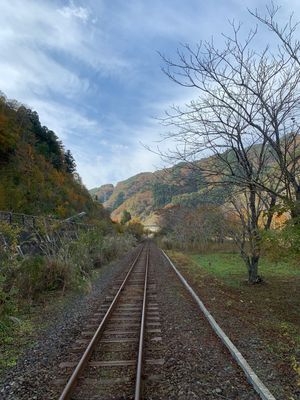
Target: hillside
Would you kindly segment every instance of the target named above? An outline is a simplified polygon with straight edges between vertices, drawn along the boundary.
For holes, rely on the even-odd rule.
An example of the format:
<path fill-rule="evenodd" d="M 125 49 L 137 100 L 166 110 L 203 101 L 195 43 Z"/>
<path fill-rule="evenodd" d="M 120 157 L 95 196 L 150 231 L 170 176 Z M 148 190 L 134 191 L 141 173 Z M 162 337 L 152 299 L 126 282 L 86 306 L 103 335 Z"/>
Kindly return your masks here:
<path fill-rule="evenodd" d="M 97 195 L 100 202 L 105 192 L 107 196 L 104 206 L 112 211 L 112 219 L 119 221 L 124 210 L 129 211 L 133 217 L 138 217 L 146 224 L 156 224 L 156 218 L 155 211 L 171 204 L 175 205 L 180 204 L 193 207 L 202 204 L 222 202 L 222 194 L 220 190 L 216 190 L 212 193 L 206 194 L 207 183 L 200 171 L 193 171 L 185 163 L 180 163 L 171 168 L 160 170 L 153 173 L 149 172 L 140 173 L 124 181 L 118 183 L 113 189 L 112 193 L 107 191 L 108 187 L 111 191 L 112 185 L 106 185 L 90 190 L 91 194 Z M 208 162 L 207 158 L 200 161 L 203 162 Z"/>
<path fill-rule="evenodd" d="M 119 221 L 124 210 L 129 211 L 132 217 L 139 217 L 143 223 L 147 225 L 157 224 L 158 220 L 158 216 L 156 211 L 164 209 L 166 207 L 182 205 L 187 208 L 196 208 L 203 205 L 225 205 L 231 187 L 230 178 L 226 179 L 222 171 L 223 166 L 218 164 L 218 160 L 215 155 L 195 161 L 193 169 L 189 164 L 183 162 L 171 167 L 156 171 L 152 173 L 148 172 L 140 173 L 126 180 L 120 182 L 114 187 L 110 184 L 105 185 L 91 190 L 91 194 L 96 195 L 99 202 L 103 203 L 104 207 L 111 211 L 111 215 L 114 220 Z M 267 181 L 274 173 L 273 169 L 277 168 L 271 149 L 266 148 L 266 162 L 264 167 L 264 171 Z M 240 170 L 240 162 L 233 151 L 229 150 L 223 153 L 223 156 L 230 160 L 230 170 L 235 170 L 237 175 L 243 178 L 243 170 Z M 257 160 L 257 155 L 261 146 L 260 143 L 248 148 L 248 157 L 253 159 L 253 164 L 255 167 Z M 300 140 L 300 136 L 297 136 L 296 141 Z M 229 184 L 224 184 L 225 178 Z M 221 185 L 214 185 L 217 181 Z M 282 139 L 284 145 L 284 136 Z"/>
<path fill-rule="evenodd" d="M 54 132 L 41 124 L 37 113 L 15 101 L 9 101 L 0 91 L 0 210 L 25 213 L 30 214 L 54 216 L 64 218 L 85 210 L 89 217 L 106 215 L 102 206 L 93 201 L 88 191 L 82 184 L 80 178 L 76 172 L 76 164 L 70 151 L 64 149 L 63 145 Z"/>
<path fill-rule="evenodd" d="M 100 186 L 102 187 L 91 189 L 90 192 L 91 196 L 93 197 L 101 203 L 105 203 L 109 199 L 112 194 L 114 190 L 114 186 L 111 184 L 108 184 L 104 185 Z"/>

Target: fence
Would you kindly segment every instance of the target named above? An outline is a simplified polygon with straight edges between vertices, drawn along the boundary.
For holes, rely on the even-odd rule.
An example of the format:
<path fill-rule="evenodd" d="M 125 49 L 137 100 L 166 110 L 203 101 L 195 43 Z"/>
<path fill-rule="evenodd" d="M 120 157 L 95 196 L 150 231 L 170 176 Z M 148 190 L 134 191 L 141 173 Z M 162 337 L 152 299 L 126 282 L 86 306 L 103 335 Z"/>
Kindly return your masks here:
<path fill-rule="evenodd" d="M 76 228 L 76 227 L 85 229 L 89 229 L 94 226 L 90 224 L 77 223 L 77 222 L 62 220 L 50 217 L 42 217 L 19 213 L 15 213 L 4 211 L 0 211 L 0 222 L 5 222 L 11 225 L 19 225 L 23 227 L 31 228 L 35 228 L 42 222 L 47 226 L 55 223 L 60 224 L 64 227 Z"/>
<path fill-rule="evenodd" d="M 58 247 L 61 242 L 62 237 L 72 240 L 78 238 L 78 231 L 91 229 L 95 225 L 79 223 L 71 221 L 62 220 L 49 217 L 41 217 L 25 214 L 0 211 L 0 223 L 3 222 L 13 226 L 17 226 L 21 228 L 21 232 L 19 235 L 19 242 L 17 248 L 20 255 L 41 253 L 43 244 L 50 243 L 57 245 Z M 0 246 L 8 247 L 5 236 L 0 229 Z M 38 231 L 42 225 L 44 233 Z M 56 227 L 55 231 L 51 233 L 53 225 Z"/>

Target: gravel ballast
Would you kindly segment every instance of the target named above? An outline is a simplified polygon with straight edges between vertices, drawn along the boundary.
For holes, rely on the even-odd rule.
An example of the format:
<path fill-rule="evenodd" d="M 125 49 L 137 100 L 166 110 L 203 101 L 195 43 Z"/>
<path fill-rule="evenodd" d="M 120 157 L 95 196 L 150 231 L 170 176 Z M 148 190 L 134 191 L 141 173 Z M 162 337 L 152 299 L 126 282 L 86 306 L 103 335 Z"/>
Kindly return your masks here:
<path fill-rule="evenodd" d="M 165 362 L 160 381 L 154 383 L 151 388 L 150 382 L 146 386 L 147 390 L 146 399 L 178 399 L 182 400 L 197 399 L 259 400 L 259 397 L 247 381 L 244 375 L 215 334 L 205 318 L 175 274 L 170 265 L 159 250 L 153 244 L 153 254 L 151 262 L 156 271 L 158 288 L 157 292 L 161 315 Z"/>

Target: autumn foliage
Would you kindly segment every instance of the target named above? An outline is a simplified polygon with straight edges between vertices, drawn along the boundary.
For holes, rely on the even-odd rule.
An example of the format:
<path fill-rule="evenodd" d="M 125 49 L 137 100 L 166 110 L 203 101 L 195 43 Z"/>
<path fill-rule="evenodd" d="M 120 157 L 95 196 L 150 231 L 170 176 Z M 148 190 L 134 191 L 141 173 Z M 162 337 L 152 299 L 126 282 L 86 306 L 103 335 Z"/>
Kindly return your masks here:
<path fill-rule="evenodd" d="M 6 210 L 31 214 L 56 216 L 62 218 L 84 211 L 90 214 L 103 214 L 103 208 L 94 202 L 76 174 L 76 164 L 70 151 L 64 149 L 63 145 L 54 132 L 41 125 L 38 114 L 30 109 L 14 101 L 8 101 L 5 96 L 0 94 L 0 210 Z"/>

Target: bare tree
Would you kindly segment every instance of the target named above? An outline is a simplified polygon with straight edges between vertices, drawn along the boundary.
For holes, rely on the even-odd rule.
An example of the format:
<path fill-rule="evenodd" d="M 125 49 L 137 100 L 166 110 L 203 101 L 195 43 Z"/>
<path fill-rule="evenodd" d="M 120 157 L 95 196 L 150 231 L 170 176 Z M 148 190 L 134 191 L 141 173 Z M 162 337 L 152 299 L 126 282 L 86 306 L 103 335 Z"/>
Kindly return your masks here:
<path fill-rule="evenodd" d="M 211 184 L 229 185 L 237 190 L 236 196 L 244 195 L 244 213 L 238 212 L 242 224 L 245 240 L 241 248 L 241 253 L 247 265 L 251 282 L 257 281 L 258 262 L 260 255 L 260 244 L 259 221 L 263 206 L 268 215 L 265 227 L 270 227 L 274 208 L 278 199 L 290 208 L 293 216 L 299 216 L 300 189 L 299 182 L 299 127 L 296 123 L 300 106 L 299 87 L 300 79 L 299 66 L 296 59 L 286 51 L 279 51 L 275 54 L 271 51 L 269 45 L 259 52 L 255 49 L 255 40 L 259 39 L 257 28 L 251 30 L 245 39 L 241 39 L 241 26 L 232 23 L 232 36 L 225 36 L 225 47 L 218 50 L 213 41 L 201 43 L 194 50 L 187 44 L 177 51 L 177 62 L 163 57 L 166 66 L 164 71 L 171 80 L 185 87 L 198 89 L 199 97 L 183 107 L 172 107 L 162 122 L 173 129 L 164 138 L 174 140 L 177 144 L 176 151 L 162 155 L 172 160 L 188 162 L 193 168 L 199 168 Z M 197 162 L 198 158 L 213 155 L 209 160 Z"/>
<path fill-rule="evenodd" d="M 191 160 L 191 156 L 197 156 L 217 152 L 219 158 L 225 157 L 220 154 L 228 148 L 223 142 L 229 136 L 242 136 L 243 145 L 257 148 L 262 145 L 265 151 L 260 153 L 263 157 L 261 165 L 267 164 L 270 174 L 266 174 L 264 180 L 260 174 L 257 179 L 253 176 L 253 183 L 257 189 L 269 192 L 273 197 L 277 197 L 287 205 L 295 217 L 300 215 L 300 195 L 299 166 L 300 149 L 298 116 L 300 103 L 299 88 L 300 78 L 298 52 L 300 43 L 292 40 L 295 26 L 290 26 L 290 33 L 285 35 L 279 29 L 272 18 L 275 11 L 269 11 L 270 18 L 261 18 L 256 14 L 258 20 L 263 21 L 269 26 L 275 26 L 274 30 L 282 39 L 283 45 L 274 54 L 268 44 L 259 53 L 256 49 L 255 43 L 259 38 L 257 27 L 249 33 L 246 39 L 242 39 L 241 26 L 232 23 L 232 36 L 225 36 L 225 47 L 218 50 L 213 41 L 201 43 L 194 50 L 187 44 L 178 51 L 178 60 L 175 62 L 163 57 L 166 64 L 165 73 L 175 82 L 183 86 L 198 89 L 200 97 L 189 104 L 185 109 L 174 107 L 163 122 L 179 129 L 166 136 L 173 139 L 179 144 L 176 158 Z M 241 184 L 248 183 L 248 175 L 234 173 L 234 179 Z M 277 168 L 272 168 L 271 163 L 276 163 Z M 212 173 L 210 167 L 208 173 Z"/>
<path fill-rule="evenodd" d="M 300 158 L 299 117 L 299 90 L 300 68 L 300 42 L 297 38 L 297 30 L 299 23 L 293 22 L 293 15 L 291 15 L 288 22 L 282 26 L 275 20 L 281 8 L 272 2 L 270 6 L 267 6 L 265 15 L 260 14 L 257 10 L 248 12 L 254 16 L 259 23 L 267 27 L 275 36 L 278 41 L 278 49 L 279 59 L 286 59 L 286 68 L 290 72 L 289 76 L 292 78 L 287 87 L 285 98 L 282 97 L 282 114 L 281 118 L 273 118 L 273 134 L 266 136 L 269 144 L 273 150 L 284 179 L 285 192 L 288 199 L 293 205 L 291 208 L 293 218 L 300 218 Z M 272 110 L 271 105 L 266 104 L 266 111 L 270 113 Z M 281 125 L 285 128 L 283 131 Z"/>
<path fill-rule="evenodd" d="M 224 216 L 220 206 L 212 205 L 203 205 L 193 209 L 179 205 L 158 211 L 161 226 L 167 231 L 167 236 L 173 241 L 171 242 L 180 248 L 197 248 L 201 247 L 205 249 L 208 244 L 216 242 L 221 242 L 225 240 L 226 232 Z"/>

